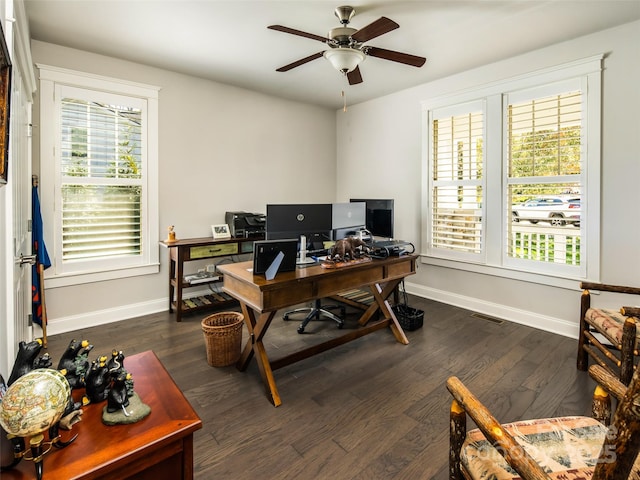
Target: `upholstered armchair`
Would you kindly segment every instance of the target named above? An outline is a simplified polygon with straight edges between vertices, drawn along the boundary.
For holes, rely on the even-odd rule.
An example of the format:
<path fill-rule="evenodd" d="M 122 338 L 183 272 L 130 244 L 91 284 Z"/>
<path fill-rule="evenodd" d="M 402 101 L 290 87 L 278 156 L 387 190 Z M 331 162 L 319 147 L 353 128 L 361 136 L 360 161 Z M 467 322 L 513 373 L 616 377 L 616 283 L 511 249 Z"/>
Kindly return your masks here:
<path fill-rule="evenodd" d="M 591 291 L 621 294 L 640 295 L 640 288 L 583 282 L 580 287 L 584 290 L 581 297 L 580 318 L 580 328 L 577 358 L 577 368 L 586 372 L 590 357 L 596 363 L 607 369 L 615 375 L 627 386 L 630 381 L 639 355 L 640 335 L 639 321 L 640 307 L 623 306 L 629 299 L 620 294 L 621 308 L 613 309 L 600 307 L 593 305 Z"/>
<path fill-rule="evenodd" d="M 447 379 L 447 387 L 454 398 L 450 413 L 450 435 L 449 468 L 451 480 L 471 479 L 476 480 L 508 480 L 519 478 L 526 480 L 611 480 L 640 479 L 640 467 L 637 458 L 640 447 L 640 380 L 637 370 L 628 388 L 604 368 L 594 364 L 588 371 L 599 384 L 594 393 L 593 412 L 595 418 L 579 416 L 527 420 L 501 425 L 483 404 L 455 376 Z M 611 426 L 607 426 L 611 410 L 610 394 L 619 400 Z M 467 414 L 479 428 L 467 432 L 466 427 Z"/>

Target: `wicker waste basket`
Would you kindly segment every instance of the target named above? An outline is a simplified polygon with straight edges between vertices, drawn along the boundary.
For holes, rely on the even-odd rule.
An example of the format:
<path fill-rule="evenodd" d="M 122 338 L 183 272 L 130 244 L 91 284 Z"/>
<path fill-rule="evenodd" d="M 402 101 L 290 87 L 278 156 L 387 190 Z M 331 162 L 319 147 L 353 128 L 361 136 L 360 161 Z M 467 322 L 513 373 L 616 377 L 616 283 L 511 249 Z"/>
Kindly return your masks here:
<path fill-rule="evenodd" d="M 240 358 L 241 350 L 242 332 L 244 316 L 240 313 L 234 312 L 221 312 L 210 315 L 203 319 L 201 323 L 206 346 L 208 365 L 218 367 L 232 365 Z"/>

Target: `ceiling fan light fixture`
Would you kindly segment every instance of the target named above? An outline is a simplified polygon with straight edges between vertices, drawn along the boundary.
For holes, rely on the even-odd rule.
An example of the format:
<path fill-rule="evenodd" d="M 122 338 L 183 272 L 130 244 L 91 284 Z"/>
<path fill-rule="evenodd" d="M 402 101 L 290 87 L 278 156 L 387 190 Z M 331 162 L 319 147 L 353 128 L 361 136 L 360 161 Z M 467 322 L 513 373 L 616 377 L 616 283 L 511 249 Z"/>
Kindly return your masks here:
<path fill-rule="evenodd" d="M 365 58 L 365 54 L 358 50 L 351 48 L 345 48 L 339 47 L 324 52 L 324 56 L 332 65 L 335 69 L 345 74 L 354 70 Z"/>

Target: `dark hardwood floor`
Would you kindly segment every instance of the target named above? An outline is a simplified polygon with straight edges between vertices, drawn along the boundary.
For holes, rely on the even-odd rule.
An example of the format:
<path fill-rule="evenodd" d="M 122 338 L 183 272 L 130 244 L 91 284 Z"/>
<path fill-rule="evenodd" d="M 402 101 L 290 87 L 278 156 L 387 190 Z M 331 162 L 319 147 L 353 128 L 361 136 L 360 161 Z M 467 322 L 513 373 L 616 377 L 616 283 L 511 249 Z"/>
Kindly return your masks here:
<path fill-rule="evenodd" d="M 115 348 L 129 355 L 153 349 L 203 420 L 203 429 L 195 433 L 195 470 L 197 479 L 329 479 L 333 480 L 420 479 L 447 479 L 448 462 L 448 425 L 450 396 L 444 384 L 449 375 L 456 375 L 503 421 L 568 414 L 589 415 L 593 383 L 586 373 L 575 370 L 576 340 L 508 322 L 498 322 L 462 309 L 411 296 L 409 305 L 425 310 L 424 328 L 406 333 L 411 343 L 406 346 L 397 343 L 389 330 L 379 331 L 274 373 L 283 404 L 276 409 L 267 400 L 255 360 L 245 373 L 233 367 L 209 367 L 200 322 L 206 314 L 186 316 L 180 324 L 167 312 L 50 337 L 48 349 L 55 364 L 71 339 L 88 339 L 94 346 L 90 360 Z M 299 321 L 282 321 L 277 316 L 264 341 L 271 360 L 341 332 L 331 320 L 312 322 L 301 336 L 296 331 Z M 356 310 L 349 307 L 346 328 L 355 328 Z"/>

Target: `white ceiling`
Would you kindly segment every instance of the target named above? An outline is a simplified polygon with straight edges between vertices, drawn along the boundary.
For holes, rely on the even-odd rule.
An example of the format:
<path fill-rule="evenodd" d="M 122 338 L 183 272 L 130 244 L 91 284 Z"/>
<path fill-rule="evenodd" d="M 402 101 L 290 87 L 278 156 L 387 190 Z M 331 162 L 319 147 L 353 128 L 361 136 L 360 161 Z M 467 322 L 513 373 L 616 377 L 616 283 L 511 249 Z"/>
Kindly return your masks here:
<path fill-rule="evenodd" d="M 447 0 L 399 1 L 353 0 L 289 1 L 267 0 L 24 0 L 33 39 L 106 55 L 238 86 L 268 94 L 338 109 L 343 105 L 343 90 L 350 105 L 526 52 L 631 21 L 640 19 L 640 0 Z M 421 69 L 368 56 L 360 67 L 364 82 L 352 87 L 323 57 L 284 73 L 276 72 L 277 68 L 325 49 L 318 41 L 267 29 L 267 25 L 278 24 L 322 36 L 339 24 L 333 9 L 344 4 L 354 6 L 357 11 L 350 25 L 358 30 L 384 15 L 398 23 L 400 28 L 369 41 L 368 45 L 427 57 L 427 62 Z"/>

